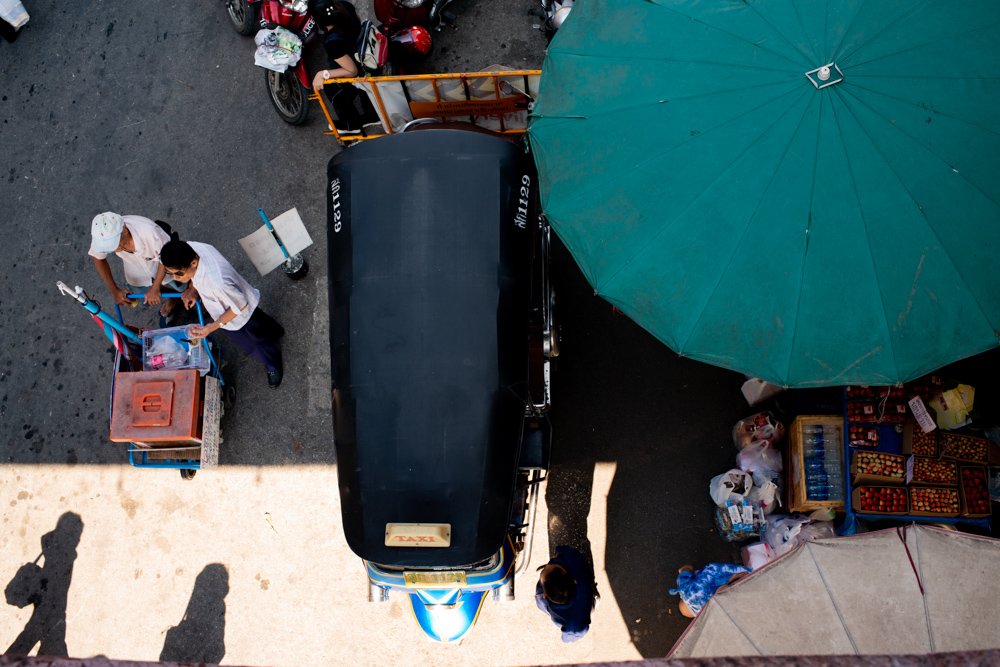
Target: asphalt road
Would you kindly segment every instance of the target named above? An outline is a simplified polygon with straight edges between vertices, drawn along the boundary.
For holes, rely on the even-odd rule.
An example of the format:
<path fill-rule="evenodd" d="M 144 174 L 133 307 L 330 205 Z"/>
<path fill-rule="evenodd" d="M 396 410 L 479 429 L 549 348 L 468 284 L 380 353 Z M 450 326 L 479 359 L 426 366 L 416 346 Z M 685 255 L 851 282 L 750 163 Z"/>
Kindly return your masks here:
<path fill-rule="evenodd" d="M 340 148 L 324 134 L 317 110 L 302 128 L 283 124 L 269 105 L 261 70 L 252 66 L 252 41 L 233 32 L 221 3 L 134 3 L 115 0 L 73 3 L 39 0 L 27 2 L 32 22 L 15 44 L 0 43 L 0 133 L 3 159 L 0 185 L 5 243 L 0 243 L 0 270 L 4 287 L 0 305 L 0 422 L 4 439 L 0 460 L 18 469 L 18 485 L 0 469 L 1 500 L 14 495 L 34 465 L 51 481 L 93 465 L 98 476 L 124 466 L 124 449 L 106 441 L 111 348 L 85 312 L 55 289 L 56 280 L 80 286 L 107 305 L 110 301 L 87 256 L 90 220 L 97 212 L 112 210 L 168 220 L 184 237 L 217 245 L 262 292 L 262 305 L 285 325 L 285 381 L 279 392 L 268 391 L 262 369 L 232 353 L 229 367 L 240 397 L 227 417 L 221 468 L 331 467 L 335 463 L 330 420 L 324 212 L 325 164 Z M 741 376 L 680 358 L 594 296 L 563 247 L 556 246 L 555 276 L 564 341 L 554 381 L 554 453 L 547 493 L 550 544 L 604 544 L 607 578 L 631 642 L 642 656 L 662 656 L 686 625 L 667 591 L 679 566 L 734 559 L 736 549 L 714 534 L 707 488 L 710 477 L 731 467 L 735 453 L 728 434 L 735 420 L 749 412 L 739 392 Z M 539 68 L 546 43 L 530 10 L 537 0 L 456 0 L 457 28 L 441 31 L 428 71 L 471 71 L 495 64 Z M 313 236 L 310 277 L 293 284 L 279 272 L 260 278 L 236 242 L 259 226 L 257 206 L 274 215 L 296 206 Z M 595 465 L 612 462 L 617 469 L 607 497 L 607 521 L 599 536 L 587 533 Z M 54 524 L 24 518 L 31 543 Z M 152 324 L 152 313 L 142 309 L 125 314 L 131 323 Z M 169 474 L 123 469 L 133 485 L 147 475 Z M 331 536 L 339 535 L 336 515 L 329 515 Z M 0 563 L 12 573 L 21 561 Z"/>

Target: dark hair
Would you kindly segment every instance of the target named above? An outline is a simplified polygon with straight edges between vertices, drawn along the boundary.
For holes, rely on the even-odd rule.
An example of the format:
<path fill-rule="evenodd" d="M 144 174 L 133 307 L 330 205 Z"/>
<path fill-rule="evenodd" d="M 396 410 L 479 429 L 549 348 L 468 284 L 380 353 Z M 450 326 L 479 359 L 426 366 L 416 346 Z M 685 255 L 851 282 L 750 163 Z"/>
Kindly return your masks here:
<path fill-rule="evenodd" d="M 561 605 L 568 603 L 576 593 L 576 582 L 565 568 L 560 567 L 554 569 L 545 576 L 543 583 L 543 592 L 546 598 L 554 604 Z"/>
<path fill-rule="evenodd" d="M 346 0 L 316 0 L 312 5 L 311 11 L 318 23 L 325 28 L 333 25 L 332 31 L 355 40 L 360 33 L 361 22 L 354 5 Z"/>
<path fill-rule="evenodd" d="M 163 245 L 160 251 L 160 262 L 164 267 L 172 269 L 183 269 L 189 267 L 198 256 L 188 243 L 180 240 L 178 233 L 174 232 L 170 234 L 171 240 Z"/>

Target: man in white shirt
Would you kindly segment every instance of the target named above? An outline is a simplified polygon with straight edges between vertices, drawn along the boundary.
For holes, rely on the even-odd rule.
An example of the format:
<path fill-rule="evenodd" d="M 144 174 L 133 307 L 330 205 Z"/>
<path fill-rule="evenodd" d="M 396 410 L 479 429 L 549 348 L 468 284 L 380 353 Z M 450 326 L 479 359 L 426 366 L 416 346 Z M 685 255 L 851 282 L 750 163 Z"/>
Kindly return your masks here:
<path fill-rule="evenodd" d="M 200 339 L 219 329 L 249 356 L 259 361 L 265 366 L 269 387 L 276 388 L 281 384 L 283 373 L 282 354 L 277 344 L 284 332 L 282 326 L 258 307 L 260 296 L 259 291 L 250 285 L 214 247 L 205 243 L 179 241 L 176 234 L 171 234 L 172 240 L 162 246 L 160 257 L 166 273 L 178 281 L 190 281 L 194 291 L 185 293 L 183 300 L 186 307 L 190 308 L 198 297 L 214 321 L 203 326 L 193 325 L 188 331 L 192 339 Z"/>
<path fill-rule="evenodd" d="M 156 305 L 161 302 L 161 288 L 164 283 L 165 272 L 159 260 L 160 249 L 171 238 L 160 225 L 145 217 L 134 215 L 120 215 L 111 211 L 96 215 L 92 222 L 92 241 L 89 253 L 93 260 L 96 270 L 108 288 L 117 304 L 124 305 L 128 303 L 127 294 L 131 291 L 121 287 L 115 281 L 107 256 L 112 252 L 122 259 L 126 283 L 144 292 L 144 303 Z M 161 308 L 161 314 L 167 316 L 173 308 L 174 302 L 166 301 Z M 166 281 L 170 288 L 182 292 L 185 288 L 174 281 Z"/>

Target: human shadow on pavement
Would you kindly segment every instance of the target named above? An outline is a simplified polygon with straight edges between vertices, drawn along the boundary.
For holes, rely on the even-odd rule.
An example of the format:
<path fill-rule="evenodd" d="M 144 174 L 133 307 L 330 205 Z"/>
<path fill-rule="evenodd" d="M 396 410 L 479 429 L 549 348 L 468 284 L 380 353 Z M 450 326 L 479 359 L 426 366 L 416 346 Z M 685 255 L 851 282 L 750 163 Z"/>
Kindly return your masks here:
<path fill-rule="evenodd" d="M 27 625 L 4 653 L 27 655 L 39 644 L 38 655 L 58 657 L 68 657 L 66 642 L 66 614 L 68 594 L 74 563 L 84 524 L 80 516 L 72 512 L 66 512 L 60 517 L 54 530 L 41 536 L 42 553 L 32 562 L 22 565 L 5 589 L 5 597 L 8 604 L 22 608 L 33 604 L 34 608 Z"/>
<path fill-rule="evenodd" d="M 689 563 L 699 567 L 710 562 L 738 561 L 738 546 L 725 542 L 714 529 L 713 506 L 708 491 L 710 478 L 734 467 L 736 451 L 731 440 L 731 427 L 749 411 L 739 389 L 744 378 L 737 374 L 680 357 L 594 294 L 564 247 L 556 243 L 554 258 L 555 280 L 559 290 L 558 317 L 563 330 L 562 351 L 553 378 L 553 474 L 546 500 L 556 504 L 560 523 L 571 515 L 570 525 L 586 524 L 591 492 L 588 481 L 597 462 L 616 462 L 616 473 L 608 494 L 606 537 L 591 533 L 590 540 L 606 539 L 605 564 L 611 592 L 638 651 L 647 658 L 664 656 L 690 622 L 677 611 L 677 598 L 669 595 L 679 567 Z"/>
<path fill-rule="evenodd" d="M 594 470 L 592 465 L 579 467 L 569 464 L 553 463 L 547 475 L 545 500 L 548 513 L 548 533 L 549 555 L 553 554 L 557 546 L 570 546 L 582 554 L 589 565 L 593 567 L 593 557 L 587 523 L 589 513 Z"/>
<path fill-rule="evenodd" d="M 224 564 L 214 563 L 205 567 L 195 580 L 194 588 L 183 618 L 180 623 L 167 631 L 163 648 L 159 657 L 160 662 L 220 663 L 225 654 L 225 598 L 229 591 L 228 572 Z"/>

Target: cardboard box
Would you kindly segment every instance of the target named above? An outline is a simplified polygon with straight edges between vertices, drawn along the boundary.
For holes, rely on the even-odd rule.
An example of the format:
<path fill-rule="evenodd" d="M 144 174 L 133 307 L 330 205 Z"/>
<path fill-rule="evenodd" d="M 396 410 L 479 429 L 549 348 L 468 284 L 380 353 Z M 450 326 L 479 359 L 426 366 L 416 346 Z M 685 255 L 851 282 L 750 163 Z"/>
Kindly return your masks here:
<path fill-rule="evenodd" d="M 940 460 L 934 457 L 915 456 L 911 455 L 906 462 L 906 484 L 917 486 L 937 486 L 958 487 L 958 463 L 948 460 Z"/>
<path fill-rule="evenodd" d="M 959 487 L 961 499 L 961 516 L 973 518 L 990 517 L 992 511 L 987 471 L 985 466 L 973 465 L 959 467 L 960 481 Z M 976 489 L 977 499 L 973 500 L 975 507 L 970 507 L 968 494 L 972 488 Z"/>
<path fill-rule="evenodd" d="M 937 429 L 926 434 L 915 421 L 911 419 L 905 423 L 904 428 L 902 448 L 902 452 L 907 455 L 911 454 L 919 456 L 928 456 L 932 457 L 938 455 L 938 445 L 937 443 L 938 433 Z"/>
<path fill-rule="evenodd" d="M 961 509 L 961 503 L 958 489 L 943 487 L 909 487 L 909 499 L 910 515 L 914 516 L 947 517 L 957 517 Z M 940 511 L 935 511 L 920 508 L 923 503 L 929 503 L 933 504 L 941 503 L 947 506 Z"/>
<path fill-rule="evenodd" d="M 899 515 L 904 515 L 908 513 L 908 494 L 906 488 L 899 486 L 861 486 L 855 488 L 852 494 L 852 508 L 854 512 L 862 514 Z M 902 511 L 889 511 L 876 509 L 872 509 L 871 506 L 865 506 L 863 502 L 867 494 L 880 492 L 885 490 L 899 499 L 902 504 Z"/>
<path fill-rule="evenodd" d="M 841 415 L 804 415 L 796 418 L 789 429 L 789 438 L 788 461 L 786 465 L 788 504 L 788 512 L 809 512 L 819 509 L 831 509 L 843 512 L 844 504 L 843 500 L 816 500 L 807 497 L 806 488 L 804 446 L 807 428 L 819 426 L 823 428 L 824 435 L 830 444 L 824 456 L 831 460 L 839 461 L 842 468 L 844 443 L 843 435 L 844 421 Z"/>
<path fill-rule="evenodd" d="M 880 452 L 861 450 L 855 450 L 852 454 L 851 477 L 853 486 L 868 485 L 904 485 L 907 468 L 905 456 Z M 877 469 L 882 468 L 879 472 L 872 471 L 873 467 Z"/>
<path fill-rule="evenodd" d="M 949 432 L 942 432 L 938 437 L 939 455 L 945 458 L 976 463 L 986 463 L 988 458 L 989 443 L 986 439 Z"/>

